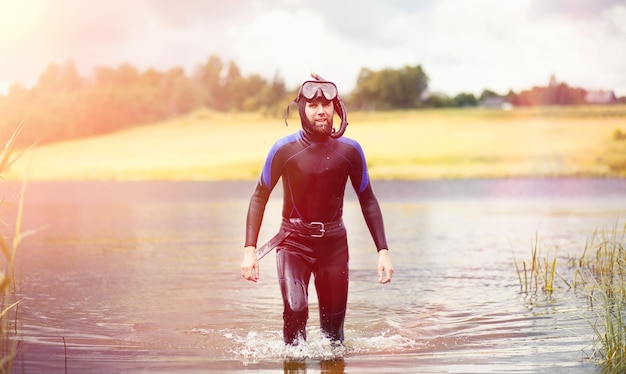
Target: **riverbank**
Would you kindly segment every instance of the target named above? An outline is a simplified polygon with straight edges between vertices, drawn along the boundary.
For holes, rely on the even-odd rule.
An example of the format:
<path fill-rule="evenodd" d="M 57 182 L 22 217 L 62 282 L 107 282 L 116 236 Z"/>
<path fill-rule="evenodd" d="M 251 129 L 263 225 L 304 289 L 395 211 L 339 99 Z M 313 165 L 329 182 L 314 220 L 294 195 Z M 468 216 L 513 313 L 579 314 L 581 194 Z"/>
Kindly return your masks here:
<path fill-rule="evenodd" d="M 479 108 L 401 111 L 365 113 L 361 112 L 348 113 L 350 124 L 345 135 L 361 142 L 367 156 L 370 173 L 373 179 L 430 179 L 576 176 L 581 177 L 626 177 L 626 142 L 621 135 L 626 134 L 626 105 L 605 107 L 544 108 L 504 110 Z M 206 111 L 199 112 L 167 121 L 102 136 L 39 146 L 16 162 L 4 177 L 8 179 L 53 180 L 252 180 L 257 178 L 266 153 L 274 141 L 301 128 L 296 113 L 291 114 L 287 128 L 281 118 L 269 118 L 256 114 L 225 114 Z"/>

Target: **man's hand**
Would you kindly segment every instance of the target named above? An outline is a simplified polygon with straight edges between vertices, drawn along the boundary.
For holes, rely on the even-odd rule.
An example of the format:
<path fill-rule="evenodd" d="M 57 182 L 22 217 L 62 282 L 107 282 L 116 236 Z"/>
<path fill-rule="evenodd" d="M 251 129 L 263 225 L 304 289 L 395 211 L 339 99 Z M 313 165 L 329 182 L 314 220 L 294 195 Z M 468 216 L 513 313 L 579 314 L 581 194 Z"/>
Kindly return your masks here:
<path fill-rule="evenodd" d="M 244 255 L 241 267 L 241 273 L 244 279 L 249 280 L 247 281 L 257 282 L 260 274 L 259 269 L 259 264 L 256 255 L 256 248 L 252 246 L 244 247 Z"/>
<path fill-rule="evenodd" d="M 378 282 L 381 284 L 385 284 L 391 281 L 394 270 L 387 249 L 379 250 L 378 269 Z"/>

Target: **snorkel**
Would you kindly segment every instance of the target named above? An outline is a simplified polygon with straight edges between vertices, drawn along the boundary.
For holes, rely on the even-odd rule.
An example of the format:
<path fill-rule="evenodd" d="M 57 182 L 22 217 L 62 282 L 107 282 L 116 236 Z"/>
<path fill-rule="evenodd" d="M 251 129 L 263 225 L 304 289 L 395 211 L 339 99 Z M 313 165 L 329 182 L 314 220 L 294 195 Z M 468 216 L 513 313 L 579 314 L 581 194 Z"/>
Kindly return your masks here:
<path fill-rule="evenodd" d="M 326 80 L 312 71 L 311 76 L 315 81 L 307 81 L 302 84 L 297 96 L 292 102 L 298 105 L 300 115 L 303 127 L 305 131 L 309 131 L 307 127 L 309 122 L 303 114 L 303 107 L 302 103 L 306 100 L 310 100 L 321 94 L 323 98 L 333 103 L 334 110 L 340 118 L 341 122 L 338 131 L 333 127 L 329 135 L 331 138 L 336 139 L 343 135 L 348 125 L 346 109 L 342 99 L 339 97 L 337 88 L 334 83 Z M 289 107 L 288 105 L 285 117 L 285 124 L 287 125 L 287 118 L 289 114 Z"/>
<path fill-rule="evenodd" d="M 338 94 L 337 94 L 335 98 L 332 100 L 335 111 L 339 116 L 341 120 L 339 130 L 335 130 L 334 126 L 330 135 L 334 139 L 341 137 L 345 132 L 348 124 L 347 117 L 347 113 L 344 102 Z M 311 72 L 311 77 L 318 81 L 327 81 L 319 75 L 314 72 Z"/>

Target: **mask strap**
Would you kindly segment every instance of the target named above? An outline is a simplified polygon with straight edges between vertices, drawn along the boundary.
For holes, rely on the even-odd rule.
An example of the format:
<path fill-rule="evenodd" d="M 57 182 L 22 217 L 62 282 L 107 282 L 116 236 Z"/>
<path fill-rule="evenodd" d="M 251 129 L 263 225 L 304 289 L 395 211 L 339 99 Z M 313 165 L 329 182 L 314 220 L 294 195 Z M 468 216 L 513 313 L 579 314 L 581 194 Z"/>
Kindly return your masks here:
<path fill-rule="evenodd" d="M 348 124 L 347 117 L 347 112 L 344 104 L 342 100 L 338 97 L 334 102 L 334 107 L 336 112 L 338 113 L 341 120 L 340 127 L 337 131 L 333 128 L 331 136 L 332 138 L 336 139 L 342 136 L 346 130 Z"/>
<path fill-rule="evenodd" d="M 293 104 L 297 102 L 293 101 L 289 103 L 286 109 L 286 112 L 284 120 L 285 121 L 285 125 L 288 126 L 288 124 L 287 120 L 290 112 L 290 108 L 291 104 Z"/>

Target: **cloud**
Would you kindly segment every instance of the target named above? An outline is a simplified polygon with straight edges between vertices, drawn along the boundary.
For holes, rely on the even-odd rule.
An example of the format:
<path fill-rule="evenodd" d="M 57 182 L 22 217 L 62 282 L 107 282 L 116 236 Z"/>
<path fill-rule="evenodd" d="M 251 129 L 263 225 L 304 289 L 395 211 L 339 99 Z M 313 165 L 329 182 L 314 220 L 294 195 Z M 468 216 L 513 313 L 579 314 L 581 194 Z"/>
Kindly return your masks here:
<path fill-rule="evenodd" d="M 554 17 L 567 19 L 571 21 L 587 21 L 602 20 L 606 14 L 623 5 L 623 0 L 596 0 L 592 1 L 580 0 L 553 0 L 549 1 L 533 0 L 530 5 L 529 9 L 531 14 L 538 17 Z"/>
<path fill-rule="evenodd" d="M 358 1 L 317 0 L 241 0 L 230 2 L 218 2 L 199 0 L 148 0 L 93 2 L 78 0 L 0 0 L 0 82 L 33 83 L 49 63 L 73 60 L 83 74 L 89 74 L 94 66 L 116 66 L 128 62 L 142 69 L 152 67 L 162 70 L 182 66 L 189 74 L 212 55 L 217 55 L 225 62 L 232 60 L 247 74 L 258 73 L 270 79 L 278 72 L 291 87 L 307 78 L 311 69 L 336 81 L 342 91 L 352 90 L 361 68 L 378 69 L 421 65 L 430 78 L 430 89 L 453 95 L 462 92 L 480 93 L 484 88 L 503 93 L 546 84 L 551 74 L 573 86 L 594 89 L 615 89 L 618 94 L 626 95 L 626 51 L 623 47 L 626 43 L 626 5 L 616 0 L 583 1 L 573 0 L 503 2 L 498 0 Z"/>
<path fill-rule="evenodd" d="M 397 47 L 414 38 L 420 38 L 419 34 L 411 34 L 405 31 L 413 25 L 425 23 L 429 10 L 433 9 L 435 0 L 417 1 L 408 0 L 386 1 L 348 1 L 323 0 L 316 2 L 302 2 L 310 5 L 309 11 L 321 12 L 328 21 L 328 27 L 346 39 L 348 42 L 363 46 L 373 46 L 381 48 Z"/>

